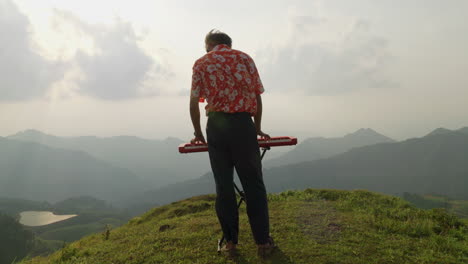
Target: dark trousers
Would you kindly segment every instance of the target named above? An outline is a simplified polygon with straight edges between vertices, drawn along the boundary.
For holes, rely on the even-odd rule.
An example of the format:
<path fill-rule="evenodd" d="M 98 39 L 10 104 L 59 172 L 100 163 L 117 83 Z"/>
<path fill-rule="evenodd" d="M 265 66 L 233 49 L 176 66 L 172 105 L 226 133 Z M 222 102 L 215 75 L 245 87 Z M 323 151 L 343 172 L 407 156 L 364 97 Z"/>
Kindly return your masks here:
<path fill-rule="evenodd" d="M 252 232 L 255 240 L 257 244 L 264 244 L 268 242 L 269 234 L 269 220 L 267 198 L 265 186 L 263 180 L 260 152 L 257 140 L 257 136 L 255 126 L 249 113 L 232 113 L 212 112 L 208 114 L 207 129 L 207 137 L 210 161 L 215 180 L 217 197 L 216 200 L 216 212 L 226 240 L 238 244 L 239 220 L 237 206 L 236 195 L 233 184 L 233 170 L 235 168 L 245 193 L 246 199 L 247 212 Z"/>

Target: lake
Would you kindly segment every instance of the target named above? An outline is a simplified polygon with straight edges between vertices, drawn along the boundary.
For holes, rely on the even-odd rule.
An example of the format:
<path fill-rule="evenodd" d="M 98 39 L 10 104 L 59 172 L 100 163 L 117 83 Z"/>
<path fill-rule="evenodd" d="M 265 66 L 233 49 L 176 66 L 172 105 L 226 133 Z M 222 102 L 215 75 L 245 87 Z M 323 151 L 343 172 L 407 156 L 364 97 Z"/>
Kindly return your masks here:
<path fill-rule="evenodd" d="M 20 223 L 26 226 L 41 226 L 46 225 L 65 220 L 66 220 L 74 217 L 78 215 L 55 215 L 54 213 L 46 211 L 26 211 L 20 213 Z"/>

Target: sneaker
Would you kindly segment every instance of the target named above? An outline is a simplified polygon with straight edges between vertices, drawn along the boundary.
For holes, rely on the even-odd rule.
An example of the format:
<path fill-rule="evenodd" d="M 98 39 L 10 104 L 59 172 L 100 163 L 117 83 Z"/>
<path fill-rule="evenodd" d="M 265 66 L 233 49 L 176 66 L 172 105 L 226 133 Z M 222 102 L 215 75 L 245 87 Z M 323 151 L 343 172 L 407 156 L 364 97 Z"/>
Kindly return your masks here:
<path fill-rule="evenodd" d="M 257 253 L 261 258 L 265 258 L 271 255 L 277 247 L 277 246 L 274 242 L 273 238 L 269 237 L 268 242 L 264 244 L 259 244 L 257 249 Z"/>

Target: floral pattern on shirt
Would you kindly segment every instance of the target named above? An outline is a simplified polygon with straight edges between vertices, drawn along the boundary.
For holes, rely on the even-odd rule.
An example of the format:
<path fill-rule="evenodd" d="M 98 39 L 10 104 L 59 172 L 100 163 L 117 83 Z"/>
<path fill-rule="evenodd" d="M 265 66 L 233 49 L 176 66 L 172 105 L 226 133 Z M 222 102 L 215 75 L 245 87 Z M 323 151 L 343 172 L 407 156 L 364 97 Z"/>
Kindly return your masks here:
<path fill-rule="evenodd" d="M 253 59 L 248 55 L 240 51 L 232 49 L 228 46 L 222 44 L 217 46 L 210 52 L 196 61 L 193 67 L 191 97 L 200 98 L 200 102 L 207 101 L 206 111 L 234 113 L 235 112 L 248 112 L 252 115 L 256 114 L 257 108 L 256 95 L 265 92 Z"/>

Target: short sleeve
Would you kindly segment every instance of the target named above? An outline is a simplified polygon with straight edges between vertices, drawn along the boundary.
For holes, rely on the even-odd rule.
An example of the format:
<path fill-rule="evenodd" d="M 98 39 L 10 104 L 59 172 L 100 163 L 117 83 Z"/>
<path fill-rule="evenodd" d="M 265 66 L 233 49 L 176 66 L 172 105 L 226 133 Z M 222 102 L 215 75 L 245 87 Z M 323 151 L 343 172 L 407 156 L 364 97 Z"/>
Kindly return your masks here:
<path fill-rule="evenodd" d="M 192 75 L 191 95 L 191 97 L 199 98 L 200 100 L 198 101 L 203 102 L 204 102 L 204 97 L 205 97 L 203 93 L 202 82 L 201 74 L 197 71 L 195 67 L 194 67 Z"/>
<path fill-rule="evenodd" d="M 256 94 L 261 94 L 264 92 L 264 88 L 257 69 L 255 64 L 252 58 L 250 57 L 248 57 L 248 64 L 247 62 L 249 73 L 251 74 L 252 80 L 251 84 L 252 82 L 253 87 L 252 87 Z"/>

